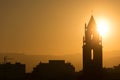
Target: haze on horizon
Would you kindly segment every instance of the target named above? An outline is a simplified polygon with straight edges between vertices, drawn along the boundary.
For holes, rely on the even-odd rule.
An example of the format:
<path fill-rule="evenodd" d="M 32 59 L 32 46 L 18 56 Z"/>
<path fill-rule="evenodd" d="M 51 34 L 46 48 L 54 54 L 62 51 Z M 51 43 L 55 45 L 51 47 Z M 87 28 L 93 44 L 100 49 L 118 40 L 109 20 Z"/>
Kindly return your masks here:
<path fill-rule="evenodd" d="M 84 26 L 85 23 L 88 23 L 89 20 L 91 15 L 93 15 L 96 21 L 96 23 L 99 18 L 104 18 L 108 20 L 109 20 L 110 26 L 109 26 L 111 30 L 109 35 L 104 38 L 103 39 L 103 50 L 106 51 L 120 51 L 119 43 L 120 31 L 119 33 L 120 27 L 119 29 L 120 23 L 119 24 L 120 18 L 119 13 L 120 15 L 119 5 L 120 1 L 118 0 L 68 0 L 29 0 L 31 1 L 26 0 L 22 0 L 18 1 L 14 0 L 1 0 L 0 3 L 0 15 L 1 19 L 0 24 L 0 53 L 21 53 L 30 54 L 51 55 L 53 54 L 58 55 L 62 55 L 80 53 L 81 56 L 82 50 L 82 45 Z M 109 56 L 108 54 L 105 55 Z"/>

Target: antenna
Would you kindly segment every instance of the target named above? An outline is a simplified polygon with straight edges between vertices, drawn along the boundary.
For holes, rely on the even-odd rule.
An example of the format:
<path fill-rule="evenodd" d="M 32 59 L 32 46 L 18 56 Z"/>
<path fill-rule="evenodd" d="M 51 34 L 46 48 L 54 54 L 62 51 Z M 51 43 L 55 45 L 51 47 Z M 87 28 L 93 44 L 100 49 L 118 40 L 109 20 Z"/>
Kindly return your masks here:
<path fill-rule="evenodd" d="M 4 56 L 4 62 L 2 63 L 6 64 L 8 61 L 9 60 L 13 59 L 14 58 L 9 58 L 6 56 Z"/>
<path fill-rule="evenodd" d="M 91 10 L 91 17 L 93 14 L 93 10 Z"/>

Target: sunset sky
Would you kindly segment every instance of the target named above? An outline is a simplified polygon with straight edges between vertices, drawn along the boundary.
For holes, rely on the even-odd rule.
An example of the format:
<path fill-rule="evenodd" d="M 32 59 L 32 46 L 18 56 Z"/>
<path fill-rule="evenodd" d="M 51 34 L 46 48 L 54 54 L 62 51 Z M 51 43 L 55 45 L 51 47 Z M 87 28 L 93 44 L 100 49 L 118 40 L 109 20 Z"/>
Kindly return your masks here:
<path fill-rule="evenodd" d="M 103 50 L 106 51 L 120 51 L 120 40 L 119 42 L 120 34 L 120 0 L 0 0 L 0 53 L 6 53 L 4 52 L 13 53 L 19 53 L 32 54 L 49 55 L 53 54 L 60 55 L 69 54 L 82 53 L 82 40 L 84 33 L 83 34 L 84 28 L 84 24 L 88 22 L 92 14 L 97 22 L 100 19 L 106 20 L 108 23 L 108 34 L 105 36 L 103 36 Z"/>

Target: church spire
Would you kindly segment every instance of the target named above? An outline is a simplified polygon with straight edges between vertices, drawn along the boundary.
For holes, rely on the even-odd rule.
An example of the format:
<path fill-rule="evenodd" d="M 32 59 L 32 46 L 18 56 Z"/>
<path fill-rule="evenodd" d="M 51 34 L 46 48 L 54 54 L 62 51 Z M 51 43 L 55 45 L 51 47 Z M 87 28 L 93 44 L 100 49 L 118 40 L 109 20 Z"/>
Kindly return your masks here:
<path fill-rule="evenodd" d="M 93 27 L 96 28 L 97 27 L 96 24 L 95 20 L 93 16 L 94 15 L 92 15 L 88 24 L 88 27 L 93 28 Z"/>
<path fill-rule="evenodd" d="M 89 44 L 93 44 L 94 42 L 94 45 L 100 44 L 101 43 L 101 39 L 99 34 L 97 30 L 97 26 L 95 20 L 93 16 L 91 16 L 90 20 L 87 26 L 85 26 L 85 32 L 84 41 L 84 45 L 85 43 Z"/>

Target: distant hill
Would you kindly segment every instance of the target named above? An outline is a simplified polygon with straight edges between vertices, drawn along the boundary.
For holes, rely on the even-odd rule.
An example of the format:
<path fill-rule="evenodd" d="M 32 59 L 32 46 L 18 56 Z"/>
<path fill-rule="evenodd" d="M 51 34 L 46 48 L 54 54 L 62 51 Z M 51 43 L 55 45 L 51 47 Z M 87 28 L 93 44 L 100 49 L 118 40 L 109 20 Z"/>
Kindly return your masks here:
<path fill-rule="evenodd" d="M 34 67 L 41 62 L 48 62 L 48 60 L 66 60 L 64 61 L 69 62 L 75 66 L 77 72 L 78 71 L 82 69 L 82 54 L 80 53 L 71 54 L 67 55 L 28 55 L 21 53 L 23 54 L 19 53 L 0 53 L 0 62 L 3 62 L 3 58 L 4 56 L 8 56 L 9 58 L 13 58 L 12 60 L 8 60 L 8 62 L 13 62 L 11 63 L 20 62 L 26 64 L 26 70 L 27 72 L 31 72 L 33 68 Z M 112 67 L 116 65 L 120 64 L 120 51 L 110 51 L 112 52 L 106 51 L 108 52 L 104 52 L 103 55 L 103 66 L 106 67 Z"/>

